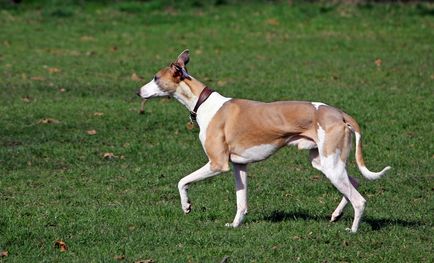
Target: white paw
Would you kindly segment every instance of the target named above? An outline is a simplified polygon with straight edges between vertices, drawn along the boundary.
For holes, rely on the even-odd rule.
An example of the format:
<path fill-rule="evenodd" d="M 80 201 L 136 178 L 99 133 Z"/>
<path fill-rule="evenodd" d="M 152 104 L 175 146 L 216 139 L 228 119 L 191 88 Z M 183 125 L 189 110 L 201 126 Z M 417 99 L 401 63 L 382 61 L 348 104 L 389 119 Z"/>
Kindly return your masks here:
<path fill-rule="evenodd" d="M 341 214 L 332 214 L 330 221 L 331 222 L 335 222 L 339 220 L 342 216 L 342 212 Z"/>
<path fill-rule="evenodd" d="M 228 223 L 226 223 L 225 226 L 231 228 L 236 228 L 240 226 L 240 224 Z"/>
<path fill-rule="evenodd" d="M 185 214 L 187 214 L 191 212 L 191 204 L 188 202 L 184 204 L 182 204 L 182 210 L 183 210 Z"/>
<path fill-rule="evenodd" d="M 348 232 L 353 234 L 357 232 L 357 228 L 356 230 L 352 230 L 351 228 L 346 228 L 345 230 Z"/>

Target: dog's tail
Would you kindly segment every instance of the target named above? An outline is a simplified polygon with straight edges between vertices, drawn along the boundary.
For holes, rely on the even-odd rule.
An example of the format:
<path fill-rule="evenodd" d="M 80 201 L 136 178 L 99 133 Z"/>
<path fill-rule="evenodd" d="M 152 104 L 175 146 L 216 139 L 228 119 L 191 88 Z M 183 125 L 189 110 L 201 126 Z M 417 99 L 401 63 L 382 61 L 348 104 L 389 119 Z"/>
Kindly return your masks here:
<path fill-rule="evenodd" d="M 355 134 L 356 146 L 355 152 L 356 162 L 359 169 L 363 176 L 369 180 L 375 180 L 381 178 L 387 171 L 391 169 L 391 167 L 389 166 L 385 167 L 382 171 L 378 172 L 373 172 L 369 170 L 366 166 L 364 162 L 362 151 L 362 145 L 360 128 L 357 122 L 350 116 L 348 114 L 344 114 L 344 120 L 351 131 Z"/>

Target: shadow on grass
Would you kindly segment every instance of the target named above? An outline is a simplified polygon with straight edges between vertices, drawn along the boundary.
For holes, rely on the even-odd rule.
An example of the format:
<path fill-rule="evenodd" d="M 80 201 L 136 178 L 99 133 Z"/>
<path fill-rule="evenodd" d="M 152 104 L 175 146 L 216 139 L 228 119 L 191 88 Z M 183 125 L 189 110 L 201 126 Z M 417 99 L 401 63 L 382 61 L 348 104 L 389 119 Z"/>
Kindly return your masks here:
<path fill-rule="evenodd" d="M 303 211 L 288 212 L 275 210 L 269 215 L 264 216 L 261 220 L 270 222 L 275 223 L 285 221 L 289 221 L 302 220 L 307 221 L 311 220 L 320 221 L 329 221 L 331 217 L 322 215 L 313 215 Z M 398 226 L 411 228 L 412 227 L 419 227 L 425 225 L 431 225 L 427 223 L 420 221 L 413 221 L 397 219 L 381 218 L 376 218 L 366 217 L 362 218 L 362 222 L 369 224 L 373 230 L 380 230 L 385 227 L 394 225 Z M 352 221 L 352 214 L 351 219 Z"/>

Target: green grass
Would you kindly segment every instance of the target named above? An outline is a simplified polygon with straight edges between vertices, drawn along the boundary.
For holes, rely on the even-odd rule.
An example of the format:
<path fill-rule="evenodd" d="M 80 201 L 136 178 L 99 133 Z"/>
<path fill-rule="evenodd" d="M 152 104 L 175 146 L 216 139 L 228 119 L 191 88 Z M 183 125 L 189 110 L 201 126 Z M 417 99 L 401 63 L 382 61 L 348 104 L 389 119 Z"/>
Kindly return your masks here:
<path fill-rule="evenodd" d="M 214 5 L 210 2 L 166 5 L 171 1 L 119 2 L 109 5 L 99 3 L 43 5 L 33 2 L 16 6 L 4 2 L 0 14 L 0 249 L 10 254 L 0 260 L 6 262 L 107 262 L 121 260 L 128 262 L 151 259 L 157 262 L 218 262 L 227 255 L 232 262 L 432 262 L 434 200 L 433 145 L 434 25 L 432 4 L 390 5 L 267 4 L 263 3 Z M 306 152 L 284 149 L 267 161 L 249 166 L 249 214 L 244 225 L 237 229 L 226 229 L 223 224 L 232 221 L 235 211 L 234 181 L 230 173 L 192 185 L 189 193 L 193 204 L 193 212 L 185 217 L 181 211 L 177 188 L 178 180 L 207 162 L 196 133 L 186 128 L 188 112 L 173 100 L 154 100 L 147 103 L 144 115 L 138 115 L 139 103 L 133 92 L 187 47 L 192 51 L 189 69 L 191 74 L 227 96 L 267 101 L 280 100 L 302 100 L 321 101 L 341 108 L 358 120 L 364 132 L 364 155 L 369 168 L 376 171 L 389 164 L 394 169 L 380 181 L 371 182 L 361 179 L 360 191 L 369 202 L 358 234 L 352 235 L 343 230 L 352 222 L 352 210 L 348 208 L 341 221 L 329 224 L 328 219 L 341 197 L 328 181 L 309 165 Z M 360 178 L 352 154 L 349 165 L 350 173 Z M 56 240 L 63 240 L 68 246 L 68 252 L 61 252 L 55 245 Z M 144 77 L 143 81 L 130 80 L 133 73 Z M 107 160 L 102 156 L 110 151 L 117 157 Z M 56 123 L 40 123 L 43 118 L 56 119 Z M 87 130 L 96 130 L 96 135 L 87 135 Z"/>

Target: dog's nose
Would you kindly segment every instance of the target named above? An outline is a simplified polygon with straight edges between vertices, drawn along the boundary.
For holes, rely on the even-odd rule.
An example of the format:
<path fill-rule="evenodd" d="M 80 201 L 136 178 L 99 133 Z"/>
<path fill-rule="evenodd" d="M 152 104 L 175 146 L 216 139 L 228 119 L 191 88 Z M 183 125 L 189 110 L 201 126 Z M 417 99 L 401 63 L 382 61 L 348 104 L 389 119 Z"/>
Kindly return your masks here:
<path fill-rule="evenodd" d="M 136 92 L 136 96 L 137 94 L 140 98 L 141 95 L 140 92 L 141 94 L 140 89 Z"/>

